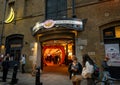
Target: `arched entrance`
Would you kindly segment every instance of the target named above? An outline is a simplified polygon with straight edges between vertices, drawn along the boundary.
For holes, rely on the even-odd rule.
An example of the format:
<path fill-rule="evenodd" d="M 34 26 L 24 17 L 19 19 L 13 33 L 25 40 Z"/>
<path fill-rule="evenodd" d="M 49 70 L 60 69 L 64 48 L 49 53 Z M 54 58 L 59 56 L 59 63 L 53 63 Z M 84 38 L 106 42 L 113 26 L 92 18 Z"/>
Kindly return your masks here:
<path fill-rule="evenodd" d="M 105 55 L 109 57 L 111 61 L 112 62 L 107 63 L 112 65 L 109 66 L 120 66 L 120 62 L 119 64 L 120 58 L 120 34 L 119 36 L 120 29 L 119 31 L 120 27 L 120 26 L 112 26 L 114 27 L 110 27 L 103 30 L 103 34 L 104 38 L 103 37 L 104 41 L 105 51 Z"/>
<path fill-rule="evenodd" d="M 119 75 L 120 67 L 120 25 L 116 26 L 114 26 L 107 28 L 103 30 L 103 34 L 104 38 L 103 36 L 104 41 L 105 51 L 105 56 L 109 57 L 108 65 L 109 65 L 111 77 L 114 78 L 120 78 L 120 73 Z"/>
<path fill-rule="evenodd" d="M 59 65 L 63 64 L 67 65 L 71 60 L 71 58 L 73 54 L 73 47 L 74 45 L 73 40 L 66 40 L 62 39 L 64 40 L 50 40 L 45 42 L 44 41 L 42 45 L 43 49 L 42 48 L 43 61 L 45 65 L 57 65 L 55 64 Z"/>
<path fill-rule="evenodd" d="M 62 71 L 64 67 L 65 70 L 66 69 L 65 71 L 64 69 L 64 72 L 68 72 L 67 71 L 67 66 L 71 61 L 72 54 L 73 55 L 75 55 L 75 39 L 76 31 L 72 29 L 60 28 L 62 29 L 58 28 L 56 29 L 58 30 L 54 30 L 54 28 L 49 29 L 51 30 L 43 31 L 38 31 L 38 35 L 39 41 L 41 45 L 41 67 L 43 70 L 44 71 L 55 71 L 59 72 L 56 69 L 52 69 L 55 68 L 59 69 L 62 73 L 61 69 Z"/>
<path fill-rule="evenodd" d="M 43 64 L 42 62 L 43 67 L 43 71 L 46 72 L 54 72 L 67 74 L 67 66 L 71 61 L 73 53 L 73 47 L 74 45 L 73 40 L 69 40 L 59 39 L 61 40 L 57 39 L 59 40 L 54 40 L 44 41 L 42 44 L 42 58 L 43 56 L 42 60 Z"/>
<path fill-rule="evenodd" d="M 21 52 L 23 45 L 23 38 L 24 36 L 20 34 L 15 34 L 8 36 L 6 39 L 5 48 L 6 46 L 6 55 L 7 53 L 10 54 L 11 58 L 11 59 L 15 60 L 16 59 L 19 61 L 20 60 Z"/>

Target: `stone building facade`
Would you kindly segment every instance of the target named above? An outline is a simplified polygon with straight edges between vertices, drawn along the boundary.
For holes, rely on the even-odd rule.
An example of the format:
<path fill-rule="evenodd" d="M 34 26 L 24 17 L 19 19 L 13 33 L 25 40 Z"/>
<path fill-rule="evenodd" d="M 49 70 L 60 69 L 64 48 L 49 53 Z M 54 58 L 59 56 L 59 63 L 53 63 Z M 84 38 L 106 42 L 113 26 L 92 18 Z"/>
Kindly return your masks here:
<path fill-rule="evenodd" d="M 82 58 L 82 54 L 87 53 L 93 58 L 95 62 L 96 62 L 100 65 L 101 62 L 106 55 L 105 46 L 105 44 L 113 44 L 113 45 L 117 43 L 118 48 L 117 48 L 119 52 L 120 43 L 119 34 L 117 38 L 116 36 L 116 32 L 120 31 L 120 12 L 119 14 L 120 8 L 120 0 L 75 0 L 74 4 L 73 3 L 74 0 L 67 0 L 67 18 L 65 15 L 65 19 L 68 18 L 73 18 L 73 14 L 77 16 L 75 18 L 82 20 L 86 20 L 84 27 L 84 30 L 80 31 L 77 31 L 73 29 L 67 30 L 63 27 L 62 26 L 58 27 L 52 27 L 50 28 L 54 28 L 49 31 L 39 31 L 39 30 L 35 33 L 33 35 L 33 28 L 36 24 L 37 22 L 41 23 L 45 21 L 46 21 L 46 1 L 48 0 L 0 0 L 0 23 L 1 43 L 1 54 L 11 53 L 11 56 L 18 56 L 19 59 L 21 54 L 26 54 L 28 71 L 32 68 L 32 64 L 38 63 L 36 64 L 40 66 L 44 55 L 42 52 L 43 52 L 43 46 L 46 46 L 51 45 L 52 47 L 53 42 L 58 42 L 62 39 L 64 43 L 62 43 L 63 45 L 66 41 L 65 40 L 66 38 L 68 42 L 72 42 L 73 46 L 72 50 L 72 54 L 76 55 L 79 59 L 81 62 Z M 14 14 L 14 18 L 10 23 L 8 19 L 8 23 L 3 21 L 5 21 L 6 20 L 10 13 L 11 7 L 13 8 Z M 50 33 L 54 34 L 53 30 L 54 31 L 57 28 L 63 29 L 61 30 L 57 29 L 58 33 L 56 38 L 55 37 L 51 37 Z M 65 39 L 64 38 L 60 32 L 64 33 Z M 64 51 L 66 51 L 66 49 L 70 49 L 63 46 L 64 47 Z M 2 48 L 2 46 L 3 45 L 6 47 Z M 37 46 L 35 48 L 35 46 L 37 42 Z M 56 50 L 55 46 L 53 50 Z M 46 42 L 50 40 L 52 41 L 48 42 Z M 46 37 L 50 37 L 51 38 L 46 38 Z M 65 58 L 64 56 L 63 61 Z"/>

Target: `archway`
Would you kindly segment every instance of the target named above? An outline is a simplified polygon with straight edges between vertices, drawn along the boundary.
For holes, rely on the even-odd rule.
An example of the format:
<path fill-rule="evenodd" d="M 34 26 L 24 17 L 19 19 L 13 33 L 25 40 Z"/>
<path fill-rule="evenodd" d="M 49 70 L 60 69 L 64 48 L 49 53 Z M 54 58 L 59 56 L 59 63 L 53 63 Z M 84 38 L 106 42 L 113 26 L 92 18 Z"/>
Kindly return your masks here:
<path fill-rule="evenodd" d="M 15 34 L 8 36 L 6 39 L 5 48 L 6 46 L 6 54 L 9 53 L 7 54 L 11 54 L 10 55 L 13 60 L 17 59 L 19 61 L 20 60 L 21 52 L 23 45 L 23 38 L 24 36 L 20 34 Z"/>

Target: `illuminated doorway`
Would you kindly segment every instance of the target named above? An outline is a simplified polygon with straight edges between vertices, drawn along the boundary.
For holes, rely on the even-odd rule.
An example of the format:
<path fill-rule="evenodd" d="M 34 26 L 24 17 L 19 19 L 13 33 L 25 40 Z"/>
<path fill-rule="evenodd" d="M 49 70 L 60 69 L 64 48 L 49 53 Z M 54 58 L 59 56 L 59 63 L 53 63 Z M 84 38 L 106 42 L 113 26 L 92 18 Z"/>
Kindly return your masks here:
<path fill-rule="evenodd" d="M 64 63 L 65 51 L 63 46 L 60 46 L 54 45 L 52 46 L 44 46 L 44 50 L 43 48 L 44 53 L 43 56 L 44 56 L 43 60 L 45 65 L 50 66 L 48 65 L 53 65 L 60 64 Z"/>
<path fill-rule="evenodd" d="M 73 56 L 75 52 L 73 51 L 75 51 L 74 48 L 75 50 L 74 45 L 74 40 L 61 39 L 59 40 L 50 40 L 42 42 L 42 63 L 41 65 L 44 72 L 47 73 L 51 72 L 52 73 L 58 73 L 67 75 L 68 73 L 67 68 L 68 70 L 68 65 L 71 61 L 72 54 Z"/>
<path fill-rule="evenodd" d="M 74 47 L 73 48 L 74 45 L 73 40 L 51 40 L 49 41 L 43 42 L 42 45 L 43 49 L 42 50 L 42 56 L 43 56 L 42 60 L 45 66 L 50 66 L 59 65 L 66 64 L 66 66 L 69 62 L 70 63 L 72 55 L 74 54 L 74 49 L 73 51 Z"/>

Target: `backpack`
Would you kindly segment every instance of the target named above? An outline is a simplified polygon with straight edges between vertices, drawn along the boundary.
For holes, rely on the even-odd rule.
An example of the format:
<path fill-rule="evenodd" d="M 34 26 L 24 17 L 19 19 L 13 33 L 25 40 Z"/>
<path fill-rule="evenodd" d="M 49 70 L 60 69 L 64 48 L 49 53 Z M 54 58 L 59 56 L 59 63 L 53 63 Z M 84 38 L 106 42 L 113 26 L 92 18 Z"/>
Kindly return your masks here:
<path fill-rule="evenodd" d="M 95 64 L 92 66 L 94 67 L 94 71 L 92 75 L 93 78 L 98 79 L 100 74 L 100 70 L 98 66 Z"/>

